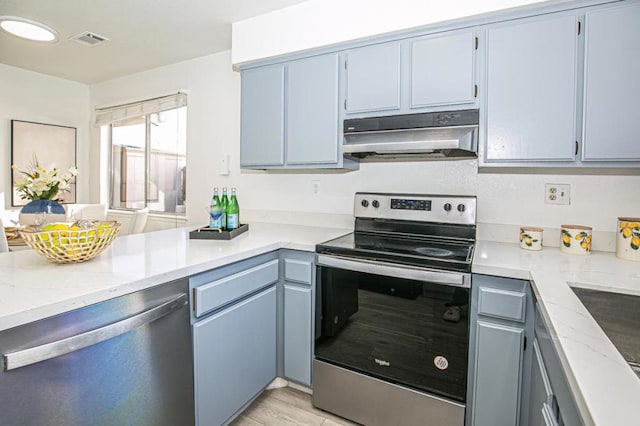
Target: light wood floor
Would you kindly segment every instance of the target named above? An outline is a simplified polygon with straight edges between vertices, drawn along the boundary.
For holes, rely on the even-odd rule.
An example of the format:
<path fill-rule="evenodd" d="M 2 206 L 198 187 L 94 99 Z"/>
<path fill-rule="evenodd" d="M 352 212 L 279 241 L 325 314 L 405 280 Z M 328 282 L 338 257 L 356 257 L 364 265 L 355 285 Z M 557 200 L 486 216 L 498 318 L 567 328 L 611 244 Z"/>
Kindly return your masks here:
<path fill-rule="evenodd" d="M 287 426 L 291 425 L 336 426 L 340 425 L 353 426 L 357 424 L 313 407 L 311 401 L 311 396 L 303 392 L 287 387 L 264 391 L 239 417 L 237 417 L 229 426 Z"/>

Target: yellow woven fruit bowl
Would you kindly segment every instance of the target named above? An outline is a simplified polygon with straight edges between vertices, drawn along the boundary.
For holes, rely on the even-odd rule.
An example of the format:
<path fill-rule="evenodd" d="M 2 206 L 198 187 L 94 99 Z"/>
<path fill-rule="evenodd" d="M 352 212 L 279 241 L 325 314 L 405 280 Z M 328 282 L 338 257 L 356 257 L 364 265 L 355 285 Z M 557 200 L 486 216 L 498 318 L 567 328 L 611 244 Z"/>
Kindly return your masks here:
<path fill-rule="evenodd" d="M 19 231 L 26 244 L 51 261 L 57 263 L 80 263 L 91 259 L 99 254 L 108 247 L 119 232 L 121 223 L 113 221 L 80 221 L 72 224 L 68 223 L 54 223 L 45 225 L 39 230 L 27 228 Z"/>

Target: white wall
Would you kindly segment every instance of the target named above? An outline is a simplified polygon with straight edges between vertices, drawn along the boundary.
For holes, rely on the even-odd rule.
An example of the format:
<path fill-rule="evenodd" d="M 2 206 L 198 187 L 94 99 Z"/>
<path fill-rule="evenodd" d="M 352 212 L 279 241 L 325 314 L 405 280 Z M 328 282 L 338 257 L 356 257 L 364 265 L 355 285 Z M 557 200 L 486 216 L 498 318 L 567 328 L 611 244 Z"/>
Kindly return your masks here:
<path fill-rule="evenodd" d="M 90 172 L 89 167 L 89 89 L 86 85 L 6 65 L 0 63 L 0 193 L 4 192 L 5 196 L 6 208 L 11 208 L 11 119 L 74 127 L 77 128 L 77 164 L 80 174 L 77 187 L 78 202 L 84 202 L 88 199 L 89 189 L 87 184 Z"/>
<path fill-rule="evenodd" d="M 267 211 L 280 216 L 286 221 L 318 221 L 326 225 L 336 214 L 351 215 L 354 191 L 379 191 L 478 195 L 478 221 L 491 224 L 532 225 L 555 228 L 565 223 L 591 225 L 597 231 L 614 232 L 617 217 L 623 215 L 640 216 L 640 176 L 603 176 L 492 174 L 478 173 L 476 160 L 429 162 L 362 163 L 360 170 L 347 173 L 279 173 L 255 171 L 240 171 L 239 166 L 240 91 L 240 75 L 231 70 L 231 54 L 229 51 L 153 70 L 91 87 L 92 105 L 103 105 L 126 98 L 152 96 L 181 88 L 190 88 L 188 111 L 187 186 L 187 212 L 190 224 L 207 224 L 207 216 L 204 208 L 208 203 L 214 186 L 237 186 L 241 210 Z M 571 206 L 558 206 L 544 204 L 545 183 L 571 183 Z M 231 175 L 219 176 L 221 155 L 231 155 Z M 313 194 L 312 181 L 319 181 L 319 194 Z M 327 213 L 326 218 L 308 213 Z"/>
<path fill-rule="evenodd" d="M 302 3 L 232 24 L 232 62 L 236 64 L 333 44 L 379 34 L 402 30 L 523 5 L 537 3 L 544 0 L 374 0 L 310 0 Z"/>

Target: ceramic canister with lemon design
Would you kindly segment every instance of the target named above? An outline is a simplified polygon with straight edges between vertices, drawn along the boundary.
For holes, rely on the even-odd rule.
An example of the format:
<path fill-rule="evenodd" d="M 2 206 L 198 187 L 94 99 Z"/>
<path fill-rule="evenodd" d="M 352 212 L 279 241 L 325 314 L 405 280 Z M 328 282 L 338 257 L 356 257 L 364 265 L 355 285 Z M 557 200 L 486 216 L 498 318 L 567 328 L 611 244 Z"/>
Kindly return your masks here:
<path fill-rule="evenodd" d="M 576 225 L 561 225 L 561 236 L 560 247 L 561 251 L 569 254 L 586 255 L 591 253 L 592 239 L 592 229 L 591 227 Z"/>
<path fill-rule="evenodd" d="M 622 259 L 636 261 L 640 261 L 640 218 L 626 217 L 618 217 L 618 230 L 616 244 L 616 256 Z"/>
<path fill-rule="evenodd" d="M 520 227 L 520 248 L 527 250 L 542 250 L 542 241 L 543 229 L 536 227 Z"/>

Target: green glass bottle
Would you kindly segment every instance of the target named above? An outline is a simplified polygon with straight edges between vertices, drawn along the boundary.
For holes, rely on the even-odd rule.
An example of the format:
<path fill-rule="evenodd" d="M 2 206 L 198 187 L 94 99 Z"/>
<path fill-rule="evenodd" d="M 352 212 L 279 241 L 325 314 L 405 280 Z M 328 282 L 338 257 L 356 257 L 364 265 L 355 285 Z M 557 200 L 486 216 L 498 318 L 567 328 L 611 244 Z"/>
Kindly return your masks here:
<path fill-rule="evenodd" d="M 214 194 L 211 201 L 210 208 L 210 222 L 209 227 L 213 229 L 222 229 L 222 217 L 225 212 L 223 209 L 220 199 L 219 198 L 218 190 L 217 186 L 214 190 Z"/>
<path fill-rule="evenodd" d="M 226 214 L 228 203 L 229 205 L 229 200 L 227 194 L 227 189 L 225 186 L 223 189 L 223 193 L 221 201 L 221 207 L 223 214 L 222 213 L 221 225 L 221 229 L 226 229 L 227 227 L 227 212 Z"/>
<path fill-rule="evenodd" d="M 227 229 L 231 230 L 235 229 L 239 227 L 239 214 L 240 210 L 236 195 L 236 188 L 231 188 L 231 196 L 230 201 L 226 209 L 227 217 Z"/>

